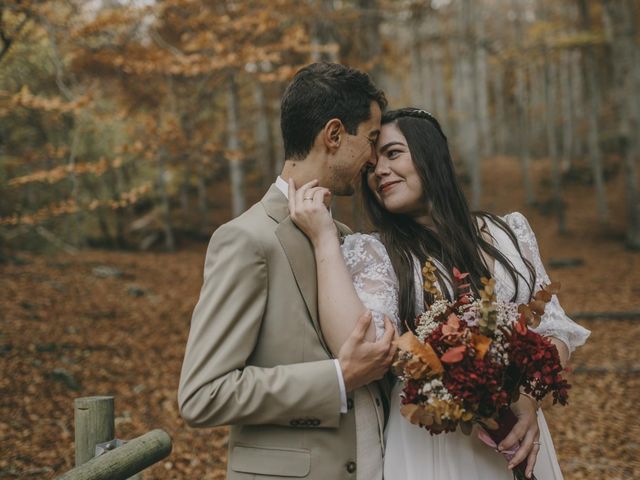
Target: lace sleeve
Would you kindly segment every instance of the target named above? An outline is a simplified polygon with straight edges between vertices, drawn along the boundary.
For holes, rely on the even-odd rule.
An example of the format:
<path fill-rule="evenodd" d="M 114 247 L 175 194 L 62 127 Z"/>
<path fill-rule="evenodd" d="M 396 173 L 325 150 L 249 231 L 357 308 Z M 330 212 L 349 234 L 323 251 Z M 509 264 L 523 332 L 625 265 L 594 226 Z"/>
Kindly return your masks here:
<path fill-rule="evenodd" d="M 556 295 L 553 295 L 552 299 L 547 305 L 540 324 L 535 330 L 538 334 L 554 337 L 564 342 L 567 346 L 570 353 L 577 347 L 583 345 L 590 334 L 590 331 L 580 326 L 568 317 L 561 306 Z M 536 238 L 526 218 L 520 212 L 515 212 L 503 217 L 515 234 L 523 254 L 534 266 L 536 274 L 536 291 L 544 284 L 548 284 L 550 281 L 541 259 Z"/>
<path fill-rule="evenodd" d="M 362 234 L 355 234 L 345 237 L 341 249 L 348 269 L 351 274 L 356 291 L 364 306 L 371 311 L 376 331 L 376 338 L 380 338 L 384 332 L 384 319 L 385 315 L 393 322 L 397 329 L 399 324 L 398 315 L 398 283 L 388 255 L 384 246 L 376 236 Z"/>

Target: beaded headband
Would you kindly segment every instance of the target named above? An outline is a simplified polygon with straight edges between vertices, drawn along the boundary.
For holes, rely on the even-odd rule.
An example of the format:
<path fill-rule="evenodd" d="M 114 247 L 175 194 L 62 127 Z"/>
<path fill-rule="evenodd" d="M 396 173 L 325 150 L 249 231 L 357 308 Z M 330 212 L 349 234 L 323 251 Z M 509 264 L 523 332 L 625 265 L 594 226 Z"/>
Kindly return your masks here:
<path fill-rule="evenodd" d="M 442 129 L 437 119 L 429 112 L 425 110 L 411 107 L 407 107 L 390 112 L 387 112 L 392 114 L 392 119 L 395 120 L 399 118 L 406 117 L 416 118 L 428 120 L 438 131 L 447 142 L 447 138 Z"/>

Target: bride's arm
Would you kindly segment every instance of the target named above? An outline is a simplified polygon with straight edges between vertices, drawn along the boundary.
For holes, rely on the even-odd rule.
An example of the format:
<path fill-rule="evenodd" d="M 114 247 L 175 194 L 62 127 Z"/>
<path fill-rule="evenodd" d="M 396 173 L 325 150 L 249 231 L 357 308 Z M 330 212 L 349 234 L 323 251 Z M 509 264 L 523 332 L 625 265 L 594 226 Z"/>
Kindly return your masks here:
<path fill-rule="evenodd" d="M 357 294 L 350 274 L 345 263 L 337 234 L 327 232 L 311 239 L 314 249 L 316 261 L 318 282 L 318 302 L 319 316 L 323 333 L 332 352 L 336 353 L 350 334 L 355 324 L 355 320 L 367 310 L 365 306 Z M 375 323 L 371 321 L 365 337 L 369 341 L 375 341 L 376 337 Z M 350 318 L 354 321 L 344 321 Z"/>
<path fill-rule="evenodd" d="M 563 368 L 567 364 L 571 353 L 579 346 L 583 345 L 590 334 L 590 331 L 579 325 L 569 318 L 560 304 L 557 296 L 553 295 L 551 301 L 547 304 L 539 326 L 533 330 L 546 337 L 556 346 Z M 536 290 L 540 289 L 542 285 L 548 285 L 550 281 L 542 261 L 535 235 L 526 218 L 517 211 L 504 217 L 515 234 L 523 254 L 533 264 L 536 274 Z"/>
<path fill-rule="evenodd" d="M 312 243 L 316 260 L 318 287 L 318 306 L 320 323 L 324 336 L 331 351 L 336 354 L 353 330 L 357 320 L 367 309 L 355 288 L 352 273 L 346 265 L 340 245 L 337 228 L 331 217 L 325 204 L 330 200 L 330 191 L 321 187 L 314 187 L 312 183 L 306 184 L 296 191 L 290 180 L 289 185 L 289 207 L 292 220 L 305 233 Z M 367 331 L 365 338 L 369 341 L 376 341 L 376 321 L 375 317 Z M 379 324 L 379 330 L 384 330 L 384 326 Z M 389 324 L 386 328 L 393 328 Z"/>

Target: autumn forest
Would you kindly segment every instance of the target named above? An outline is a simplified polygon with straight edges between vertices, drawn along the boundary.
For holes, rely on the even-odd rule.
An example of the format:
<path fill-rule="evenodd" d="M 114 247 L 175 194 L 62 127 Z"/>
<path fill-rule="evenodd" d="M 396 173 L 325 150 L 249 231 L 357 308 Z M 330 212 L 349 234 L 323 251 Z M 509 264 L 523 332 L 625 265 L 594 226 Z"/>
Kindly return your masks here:
<path fill-rule="evenodd" d="M 224 478 L 227 429 L 189 430 L 177 413 L 176 390 L 191 312 L 200 288 L 206 243 L 215 229 L 259 200 L 281 170 L 283 158 L 279 113 L 282 92 L 300 66 L 320 60 L 343 63 L 367 71 L 386 94 L 391 108 L 413 105 L 433 113 L 445 130 L 459 175 L 472 208 L 504 213 L 519 209 L 531 220 L 550 276 L 563 282 L 560 298 L 566 311 L 594 333 L 588 343 L 572 358 L 571 399 L 568 409 L 550 408 L 547 417 L 566 479 L 640 477 L 640 427 L 628 419 L 640 400 L 637 343 L 640 337 L 640 1 L 624 0 L 0 0 L 0 371 L 0 478 L 53 478 L 73 467 L 73 397 L 108 394 L 116 396 L 116 428 L 119 438 L 133 438 L 153 428 L 164 428 L 173 436 L 173 454 L 144 473 L 144 478 Z M 357 231 L 369 228 L 359 196 L 335 199 L 333 214 Z"/>

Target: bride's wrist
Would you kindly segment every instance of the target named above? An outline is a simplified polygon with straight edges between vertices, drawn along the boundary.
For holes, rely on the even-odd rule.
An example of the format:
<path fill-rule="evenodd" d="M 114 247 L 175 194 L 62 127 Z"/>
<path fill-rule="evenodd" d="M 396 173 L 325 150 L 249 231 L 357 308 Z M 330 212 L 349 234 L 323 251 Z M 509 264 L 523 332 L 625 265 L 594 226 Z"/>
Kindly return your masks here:
<path fill-rule="evenodd" d="M 318 233 L 310 238 L 311 242 L 313 246 L 316 251 L 321 250 L 327 248 L 332 248 L 339 244 L 339 240 L 338 236 L 337 231 L 330 231 L 326 230 Z"/>
<path fill-rule="evenodd" d="M 529 401 L 532 402 L 535 407 L 536 411 L 540 409 L 541 403 L 542 402 L 538 400 L 530 394 L 522 390 L 521 389 L 519 393 L 521 398 L 524 397 Z"/>

